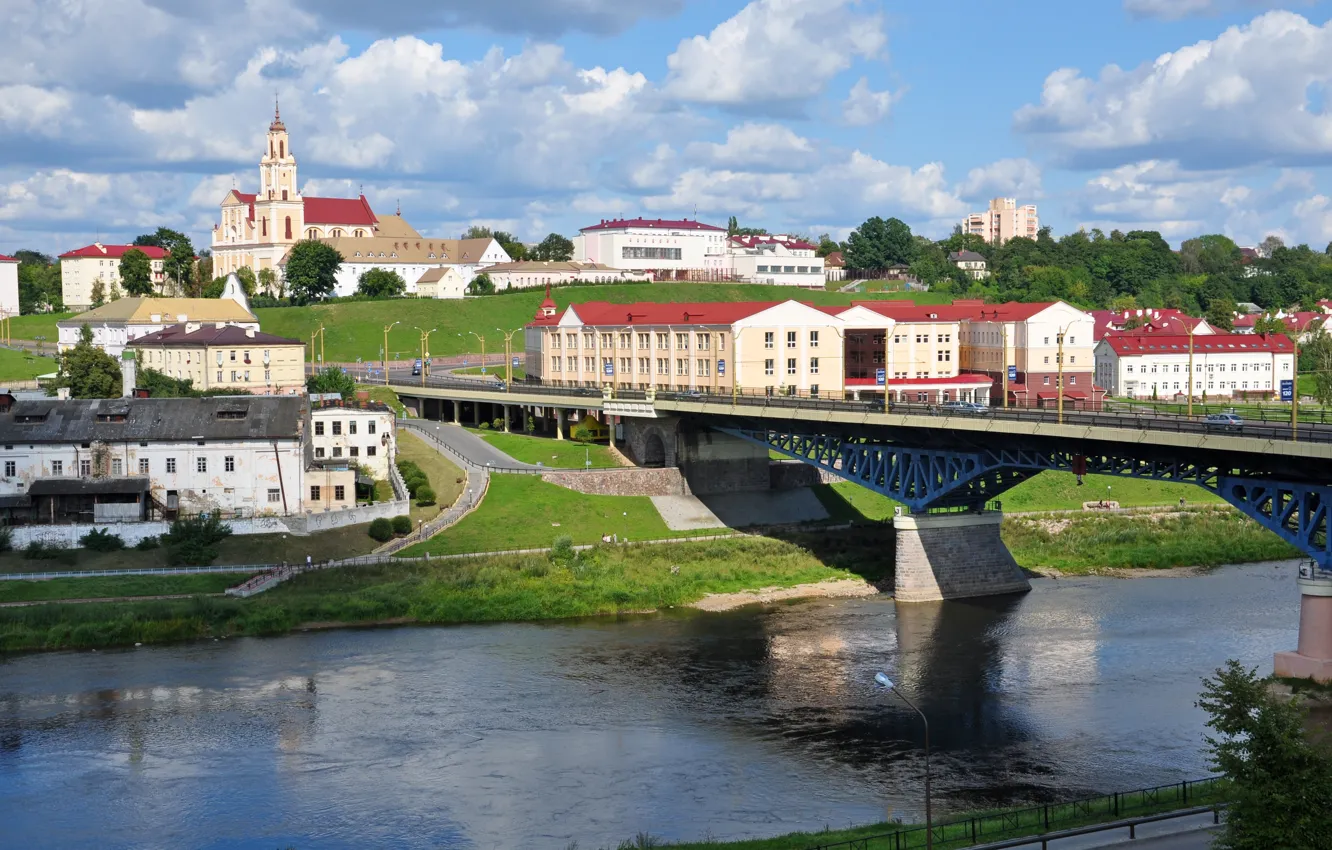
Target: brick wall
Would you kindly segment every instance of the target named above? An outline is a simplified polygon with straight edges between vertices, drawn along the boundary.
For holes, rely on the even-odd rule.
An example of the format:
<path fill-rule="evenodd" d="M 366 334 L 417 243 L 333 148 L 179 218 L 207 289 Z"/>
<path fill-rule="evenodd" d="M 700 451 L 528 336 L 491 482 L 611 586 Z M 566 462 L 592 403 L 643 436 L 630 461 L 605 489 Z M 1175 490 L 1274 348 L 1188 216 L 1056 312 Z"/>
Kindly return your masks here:
<path fill-rule="evenodd" d="M 579 492 L 592 495 L 637 496 L 689 495 L 684 477 L 678 468 L 621 468 L 604 470 L 551 472 L 542 474 L 542 480 Z"/>
<path fill-rule="evenodd" d="M 894 521 L 896 542 L 895 565 L 895 599 L 899 602 L 922 602 L 1027 592 L 1031 585 L 999 537 L 1002 513 L 988 512 L 983 514 L 951 514 L 896 517 Z"/>

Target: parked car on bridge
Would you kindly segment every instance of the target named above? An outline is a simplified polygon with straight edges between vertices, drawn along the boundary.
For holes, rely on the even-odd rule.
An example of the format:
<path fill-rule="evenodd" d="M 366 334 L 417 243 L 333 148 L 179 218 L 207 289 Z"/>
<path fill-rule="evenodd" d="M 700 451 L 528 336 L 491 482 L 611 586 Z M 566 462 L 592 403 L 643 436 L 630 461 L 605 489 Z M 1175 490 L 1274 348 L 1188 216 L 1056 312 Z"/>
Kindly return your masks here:
<path fill-rule="evenodd" d="M 1238 415 L 1232 412 L 1226 413 L 1216 413 L 1205 415 L 1204 422 L 1207 427 L 1228 430 L 1239 430 L 1243 425 L 1243 419 Z"/>

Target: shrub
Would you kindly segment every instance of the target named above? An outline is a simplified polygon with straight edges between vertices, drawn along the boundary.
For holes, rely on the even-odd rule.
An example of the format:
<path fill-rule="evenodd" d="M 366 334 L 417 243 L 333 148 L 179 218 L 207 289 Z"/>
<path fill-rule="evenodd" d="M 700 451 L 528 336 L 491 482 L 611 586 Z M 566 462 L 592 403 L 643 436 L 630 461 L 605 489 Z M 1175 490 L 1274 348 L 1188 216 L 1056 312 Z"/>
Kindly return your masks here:
<path fill-rule="evenodd" d="M 387 518 L 380 517 L 374 520 L 370 523 L 368 530 L 368 535 L 375 540 L 381 542 L 389 541 L 394 535 L 394 524 Z"/>
<path fill-rule="evenodd" d="M 145 537 L 138 541 L 134 548 L 139 551 L 147 551 L 157 549 L 160 545 L 159 537 L 150 535 Z"/>
<path fill-rule="evenodd" d="M 397 534 L 404 535 L 411 533 L 413 526 L 410 516 L 404 515 L 400 515 L 392 518 L 391 522 L 393 532 Z"/>
<path fill-rule="evenodd" d="M 170 546 L 169 560 L 174 564 L 199 565 L 209 565 L 219 554 L 214 545 L 232 534 L 232 528 L 221 521 L 219 514 L 213 513 L 178 519 L 174 521 L 169 531 L 162 536 L 162 541 Z"/>
<path fill-rule="evenodd" d="M 422 487 L 428 486 L 428 479 L 423 475 L 415 475 L 412 477 L 403 480 L 411 497 L 415 497 L 418 490 Z"/>
<path fill-rule="evenodd" d="M 436 494 L 432 487 L 423 484 L 417 491 L 415 495 L 417 505 L 421 507 L 425 507 L 434 505 L 436 501 Z"/>
<path fill-rule="evenodd" d="M 48 543 L 38 540 L 33 540 L 23 549 L 23 558 L 31 560 L 54 560 L 67 565 L 75 563 L 77 559 L 77 553 L 60 543 Z"/>
<path fill-rule="evenodd" d="M 102 552 L 110 552 L 123 550 L 125 546 L 123 539 L 108 529 L 93 529 L 78 539 L 83 547 L 93 551 Z"/>
<path fill-rule="evenodd" d="M 566 534 L 555 539 L 548 556 L 552 562 L 564 564 L 569 562 L 574 558 L 575 554 L 571 537 Z"/>
<path fill-rule="evenodd" d="M 478 426 L 479 430 L 490 430 L 490 422 L 482 422 Z"/>
<path fill-rule="evenodd" d="M 502 417 L 498 417 L 493 420 L 492 426 L 494 430 L 499 431 L 503 431 L 504 429 L 505 421 Z"/>

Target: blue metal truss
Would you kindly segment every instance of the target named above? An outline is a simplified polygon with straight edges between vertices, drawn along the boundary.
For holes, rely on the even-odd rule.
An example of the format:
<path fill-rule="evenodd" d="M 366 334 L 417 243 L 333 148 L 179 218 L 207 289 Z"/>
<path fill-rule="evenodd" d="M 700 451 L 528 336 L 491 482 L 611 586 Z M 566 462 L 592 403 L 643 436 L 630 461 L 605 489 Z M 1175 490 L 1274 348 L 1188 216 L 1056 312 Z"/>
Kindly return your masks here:
<path fill-rule="evenodd" d="M 951 451 L 875 443 L 833 436 L 725 428 L 720 430 L 815 466 L 907 505 L 913 510 L 955 507 L 979 508 L 1012 487 L 1045 470 L 1073 471 L 1081 467 L 1086 473 L 1191 483 L 1214 492 L 1250 517 L 1311 556 L 1321 569 L 1332 570 L 1332 543 L 1328 535 L 1329 508 L 1332 504 L 1332 487 L 1291 483 L 1245 476 L 1243 470 L 1179 461 L 1146 460 L 1120 455 L 1080 455 L 1067 450 L 1043 451 L 1005 450 Z"/>

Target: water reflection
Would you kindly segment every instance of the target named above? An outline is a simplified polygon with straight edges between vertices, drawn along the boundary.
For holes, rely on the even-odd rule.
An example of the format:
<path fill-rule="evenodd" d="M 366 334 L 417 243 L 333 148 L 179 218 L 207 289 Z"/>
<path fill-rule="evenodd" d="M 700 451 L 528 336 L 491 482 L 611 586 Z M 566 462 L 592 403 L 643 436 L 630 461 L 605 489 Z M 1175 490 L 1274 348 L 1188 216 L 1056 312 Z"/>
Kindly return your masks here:
<path fill-rule="evenodd" d="M 687 613 L 558 624 L 319 633 L 116 652 L 27 656 L 0 662 L 0 808 L 8 814 L 6 845 L 29 847 L 359 847 L 384 844 L 406 847 L 610 846 L 641 829 L 673 839 L 758 835 L 920 814 L 923 763 L 919 717 L 871 683 L 874 670 L 886 669 L 930 717 L 939 812 L 1171 781 L 1203 774 L 1197 680 L 1229 657 L 1266 665 L 1274 648 L 1293 645 L 1297 594 L 1290 570 L 1250 567 L 1190 580 L 1040 582 L 1028 597 L 903 607 L 884 599 L 824 601 L 706 616 Z"/>

